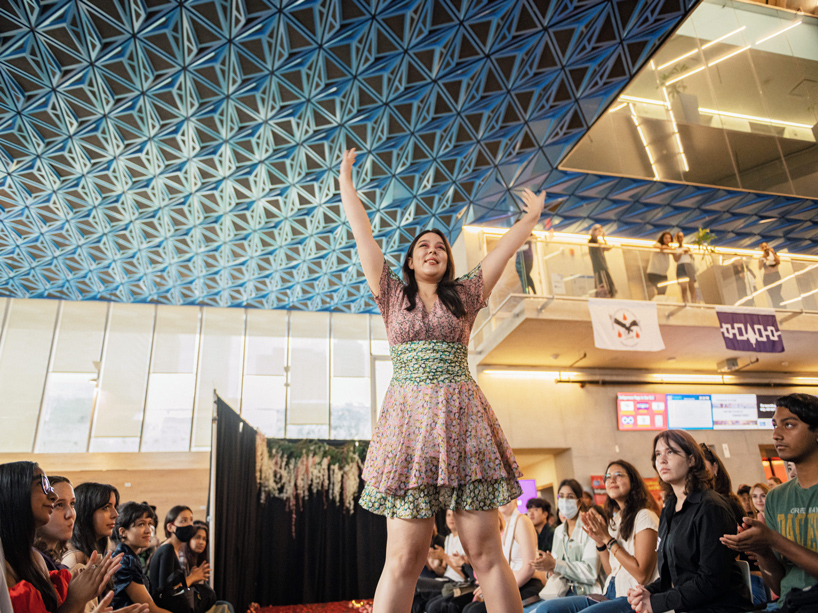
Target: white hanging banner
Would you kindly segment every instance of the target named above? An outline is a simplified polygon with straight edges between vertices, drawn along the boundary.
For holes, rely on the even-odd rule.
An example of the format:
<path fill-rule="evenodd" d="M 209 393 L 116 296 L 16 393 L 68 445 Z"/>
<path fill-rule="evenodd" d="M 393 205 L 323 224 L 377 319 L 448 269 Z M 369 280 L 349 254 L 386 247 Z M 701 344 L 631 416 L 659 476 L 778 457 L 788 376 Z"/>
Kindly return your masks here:
<path fill-rule="evenodd" d="M 588 303 L 592 321 L 596 348 L 625 351 L 659 351 L 665 349 L 658 322 L 658 313 L 656 303 L 645 301 L 633 301 L 590 298 Z"/>

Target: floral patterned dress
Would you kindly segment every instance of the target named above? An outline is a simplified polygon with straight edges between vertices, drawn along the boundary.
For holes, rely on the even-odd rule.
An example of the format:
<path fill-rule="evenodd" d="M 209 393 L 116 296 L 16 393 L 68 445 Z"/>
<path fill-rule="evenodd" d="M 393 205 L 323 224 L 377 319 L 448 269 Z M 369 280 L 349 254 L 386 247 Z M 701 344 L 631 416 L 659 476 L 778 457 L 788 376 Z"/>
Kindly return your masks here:
<path fill-rule="evenodd" d="M 458 280 L 457 289 L 467 314 L 458 320 L 438 299 L 429 313 L 419 296 L 413 311 L 407 311 L 402 281 L 384 264 L 376 300 L 385 322 L 393 367 L 393 375 L 369 449 L 363 473 L 366 484 L 360 500 L 363 507 L 377 514 L 400 518 L 426 518 L 443 509 L 462 510 L 493 510 L 522 494 L 518 480 L 522 476 L 508 443 L 488 402 L 469 372 L 467 362 L 469 337 L 478 312 L 485 306 L 482 271 L 480 266 Z"/>

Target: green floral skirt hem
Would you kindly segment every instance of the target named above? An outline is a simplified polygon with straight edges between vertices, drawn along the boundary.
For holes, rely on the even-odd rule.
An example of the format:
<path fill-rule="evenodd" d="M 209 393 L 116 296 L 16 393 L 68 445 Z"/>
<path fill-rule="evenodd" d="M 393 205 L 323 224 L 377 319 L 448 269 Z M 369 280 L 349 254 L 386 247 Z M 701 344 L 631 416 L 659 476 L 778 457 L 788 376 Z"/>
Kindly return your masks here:
<path fill-rule="evenodd" d="M 392 518 L 408 519 L 433 517 L 440 510 L 466 510 L 471 511 L 495 509 L 519 497 L 523 493 L 517 479 L 502 479 L 491 481 L 475 481 L 456 487 L 428 485 L 410 489 L 402 496 L 390 494 L 379 491 L 367 484 L 360 497 L 359 504 L 370 512 Z"/>

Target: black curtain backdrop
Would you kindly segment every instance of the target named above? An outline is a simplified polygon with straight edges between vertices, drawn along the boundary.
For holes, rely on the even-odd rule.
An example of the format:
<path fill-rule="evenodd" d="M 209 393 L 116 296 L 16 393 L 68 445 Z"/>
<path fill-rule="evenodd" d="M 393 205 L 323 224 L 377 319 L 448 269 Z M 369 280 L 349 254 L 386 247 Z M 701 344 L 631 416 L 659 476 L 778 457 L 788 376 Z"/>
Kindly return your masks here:
<path fill-rule="evenodd" d="M 214 588 L 219 598 L 233 604 L 237 612 L 241 613 L 247 610 L 250 603 L 255 601 L 255 581 L 258 557 L 259 509 L 259 498 L 255 475 L 256 457 L 256 431 L 217 396 L 216 403 L 215 479 L 214 522 Z"/>
<path fill-rule="evenodd" d="M 286 506 L 286 501 L 272 497 L 261 505 L 255 475 L 256 431 L 221 400 L 217 398 L 216 470 L 214 538 L 215 546 L 214 587 L 219 598 L 233 603 L 237 612 L 245 612 L 252 601 L 264 606 L 303 604 L 372 598 L 385 560 L 386 538 L 386 522 L 384 517 L 372 514 L 357 505 L 353 514 L 320 494 L 314 494 L 293 514 Z M 333 446 L 343 446 L 349 441 L 321 441 Z M 364 485 L 359 481 L 359 495 Z"/>

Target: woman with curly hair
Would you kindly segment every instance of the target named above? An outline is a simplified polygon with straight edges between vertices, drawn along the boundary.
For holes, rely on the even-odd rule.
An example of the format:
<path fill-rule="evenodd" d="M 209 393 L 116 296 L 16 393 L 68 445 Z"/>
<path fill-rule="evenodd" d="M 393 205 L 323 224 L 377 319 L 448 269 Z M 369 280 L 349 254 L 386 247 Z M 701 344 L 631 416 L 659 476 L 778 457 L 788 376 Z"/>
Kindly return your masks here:
<path fill-rule="evenodd" d="M 669 430 L 659 433 L 654 440 L 652 462 L 665 493 L 665 504 L 660 517 L 658 557 L 659 578 L 648 585 L 638 585 L 628 591 L 628 601 L 636 613 L 658 613 L 671 610 L 692 612 L 729 613 L 749 610 L 753 605 L 740 569 L 735 562 L 735 554 L 718 540 L 724 534 L 736 534 L 737 526 L 733 513 L 724 498 L 713 489 L 714 481 L 707 468 L 702 450 L 690 434 L 681 430 Z"/>

